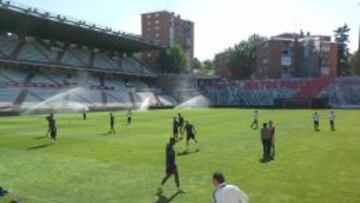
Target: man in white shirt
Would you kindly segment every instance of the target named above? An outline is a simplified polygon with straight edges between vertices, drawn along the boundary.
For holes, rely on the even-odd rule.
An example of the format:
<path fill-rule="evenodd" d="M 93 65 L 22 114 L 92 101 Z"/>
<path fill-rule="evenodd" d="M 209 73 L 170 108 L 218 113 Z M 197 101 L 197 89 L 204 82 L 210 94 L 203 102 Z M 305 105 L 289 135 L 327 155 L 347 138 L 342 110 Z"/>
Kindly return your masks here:
<path fill-rule="evenodd" d="M 314 125 L 314 129 L 315 131 L 319 131 L 319 122 L 320 118 L 318 113 L 316 111 L 313 116 Z"/>
<path fill-rule="evenodd" d="M 254 130 L 258 129 L 258 111 L 256 110 L 255 109 L 253 117 L 253 121 L 250 127 Z"/>
<path fill-rule="evenodd" d="M 331 131 L 335 131 L 335 116 L 334 111 L 331 111 L 329 114 L 328 118 L 329 118 L 330 125 L 331 129 Z"/>
<path fill-rule="evenodd" d="M 216 171 L 213 175 L 213 184 L 216 188 L 216 189 L 213 194 L 213 199 L 212 203 L 249 203 L 248 198 L 246 194 L 240 190 L 237 186 L 228 184 L 225 182 L 225 178 L 223 174 Z"/>

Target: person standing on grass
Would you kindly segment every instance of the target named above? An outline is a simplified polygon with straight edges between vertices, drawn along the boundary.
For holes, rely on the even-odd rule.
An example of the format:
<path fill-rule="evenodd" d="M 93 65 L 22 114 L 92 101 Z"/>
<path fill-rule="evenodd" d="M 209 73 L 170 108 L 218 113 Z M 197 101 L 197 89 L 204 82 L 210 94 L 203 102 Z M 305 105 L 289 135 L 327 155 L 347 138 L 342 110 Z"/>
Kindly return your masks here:
<path fill-rule="evenodd" d="M 174 175 L 178 193 L 182 193 L 184 192 L 180 187 L 180 183 L 178 170 L 176 165 L 175 156 L 175 152 L 174 147 L 176 143 L 176 142 L 175 138 L 171 137 L 166 147 L 166 164 L 165 162 L 166 168 L 166 174 L 162 181 L 161 182 L 158 188 L 158 193 L 160 194 L 163 192 L 162 187 L 171 176 Z"/>
<path fill-rule="evenodd" d="M 45 137 L 49 136 L 50 130 L 51 132 L 50 125 L 50 115 L 52 114 L 50 114 L 45 118 L 48 123 L 48 127 Z"/>
<path fill-rule="evenodd" d="M 270 149 L 270 157 L 271 159 L 275 159 L 275 127 L 272 120 L 269 121 L 269 126 L 270 142 L 271 142 Z"/>
<path fill-rule="evenodd" d="M 195 139 L 196 131 L 196 130 L 194 126 L 192 125 L 194 124 L 189 123 L 189 121 L 184 122 L 186 123 L 184 128 L 186 132 L 186 145 L 189 146 L 189 142 L 191 139 L 194 140 L 195 144 L 199 143 L 198 142 L 196 138 Z"/>
<path fill-rule="evenodd" d="M 179 128 L 179 122 L 178 122 L 176 117 L 174 117 L 173 122 L 173 135 L 176 140 L 178 140 Z"/>
<path fill-rule="evenodd" d="M 331 131 L 335 131 L 335 116 L 334 111 L 330 111 L 329 116 L 328 115 L 330 125 Z"/>
<path fill-rule="evenodd" d="M 132 110 L 130 109 L 129 108 L 126 114 L 127 118 L 127 125 L 130 125 L 132 121 Z"/>
<path fill-rule="evenodd" d="M 314 125 L 314 129 L 315 131 L 319 131 L 320 130 L 319 127 L 320 117 L 318 113 L 319 112 L 314 112 L 313 119 Z"/>
<path fill-rule="evenodd" d="M 213 175 L 213 184 L 216 188 L 213 194 L 212 201 L 212 203 L 247 203 L 249 202 L 248 197 L 244 192 L 240 190 L 237 186 L 228 184 L 225 182 L 225 178 L 223 174 L 216 171 Z"/>
<path fill-rule="evenodd" d="M 185 122 L 183 121 L 185 121 L 181 114 L 179 112 L 178 115 L 178 120 L 179 126 L 179 130 L 181 134 L 182 135 L 183 135 L 183 131 Z"/>
<path fill-rule="evenodd" d="M 263 148 L 263 160 L 268 160 L 270 157 L 270 147 L 271 145 L 270 134 L 269 130 L 267 126 L 267 123 L 265 123 L 264 122 L 263 127 L 261 130 L 261 136 Z"/>
<path fill-rule="evenodd" d="M 256 109 L 254 112 L 253 119 L 253 121 L 250 127 L 254 130 L 258 129 L 258 115 L 259 117 L 258 112 Z"/>
<path fill-rule="evenodd" d="M 109 114 L 110 118 L 110 129 L 109 133 L 111 134 L 115 134 L 115 127 L 114 129 L 115 122 L 115 118 L 113 114 L 114 113 L 111 113 Z"/>
<path fill-rule="evenodd" d="M 83 119 L 83 120 L 87 120 L 87 118 L 86 109 L 84 107 L 82 111 Z"/>
<path fill-rule="evenodd" d="M 47 117 L 49 124 L 50 134 L 51 142 L 55 144 L 56 142 L 57 133 L 56 120 L 54 118 L 54 114 L 52 113 Z"/>

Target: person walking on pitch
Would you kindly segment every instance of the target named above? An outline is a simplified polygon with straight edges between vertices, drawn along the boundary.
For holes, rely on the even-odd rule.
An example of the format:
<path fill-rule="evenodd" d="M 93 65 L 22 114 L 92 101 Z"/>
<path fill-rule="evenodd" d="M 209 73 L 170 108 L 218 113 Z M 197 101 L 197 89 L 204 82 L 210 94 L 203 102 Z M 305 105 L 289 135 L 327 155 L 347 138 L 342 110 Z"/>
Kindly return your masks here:
<path fill-rule="evenodd" d="M 176 140 L 178 140 L 179 128 L 179 122 L 178 122 L 176 117 L 174 117 L 173 120 L 173 135 Z"/>
<path fill-rule="evenodd" d="M 110 129 L 109 133 L 111 134 L 115 134 L 115 127 L 114 129 L 115 122 L 115 118 L 113 114 L 114 113 L 111 113 L 109 114 L 110 118 Z"/>
<path fill-rule="evenodd" d="M 190 140 L 194 140 L 195 144 L 199 143 L 198 142 L 196 138 L 195 139 L 196 131 L 196 130 L 193 124 L 189 123 L 189 121 L 184 122 L 186 123 L 184 128 L 186 132 L 186 145 L 189 146 L 189 142 Z"/>
<path fill-rule="evenodd" d="M 82 111 L 83 119 L 84 120 L 88 119 L 87 118 L 87 115 L 85 107 Z"/>
<path fill-rule="evenodd" d="M 56 143 L 57 133 L 56 121 L 54 117 L 54 114 L 52 113 L 47 117 L 50 133 L 51 142 L 55 144 Z"/>
<path fill-rule="evenodd" d="M 335 115 L 334 111 L 331 111 L 329 114 L 328 119 L 329 117 L 329 122 L 331 130 L 331 131 L 335 131 Z"/>
<path fill-rule="evenodd" d="M 316 112 L 314 112 L 313 119 L 314 125 L 314 129 L 315 131 L 319 131 L 320 130 L 319 127 L 320 117 L 318 113 Z"/>
<path fill-rule="evenodd" d="M 254 112 L 253 119 L 253 121 L 250 127 L 254 130 L 257 130 L 258 128 L 258 115 L 259 117 L 258 112 L 256 109 Z"/>
<path fill-rule="evenodd" d="M 264 122 L 263 127 L 261 130 L 261 137 L 263 148 L 263 161 L 266 161 L 270 159 L 270 147 L 271 145 L 270 134 L 269 130 L 267 126 L 267 123 L 265 123 Z"/>
<path fill-rule="evenodd" d="M 130 109 L 129 108 L 126 114 L 127 118 L 127 125 L 131 125 L 132 119 L 132 110 Z"/>
<path fill-rule="evenodd" d="M 176 143 L 176 142 L 175 138 L 171 137 L 166 147 L 166 151 L 165 156 L 166 154 L 166 160 L 165 164 L 166 168 L 165 172 L 166 174 L 162 181 L 161 182 L 158 188 L 158 192 L 160 195 L 163 191 L 162 188 L 169 178 L 173 175 L 175 178 L 175 182 L 177 189 L 177 193 L 181 193 L 185 192 L 180 188 L 180 183 L 178 170 L 177 168 L 175 158 L 176 160 L 174 147 Z"/>
<path fill-rule="evenodd" d="M 184 123 L 185 125 L 184 121 L 185 121 L 181 114 L 179 112 L 178 114 L 178 118 L 179 130 L 182 136 L 183 135 Z"/>

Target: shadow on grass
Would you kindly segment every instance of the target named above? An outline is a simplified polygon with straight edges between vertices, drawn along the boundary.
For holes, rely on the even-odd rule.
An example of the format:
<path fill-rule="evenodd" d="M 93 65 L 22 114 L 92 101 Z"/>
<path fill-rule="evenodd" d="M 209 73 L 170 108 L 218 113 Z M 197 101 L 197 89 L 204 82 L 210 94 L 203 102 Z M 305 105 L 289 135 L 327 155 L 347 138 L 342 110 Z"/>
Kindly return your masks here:
<path fill-rule="evenodd" d="M 27 148 L 29 150 L 33 150 L 42 149 L 50 146 L 53 144 L 47 143 L 49 144 L 44 144 L 40 145 Z"/>
<path fill-rule="evenodd" d="M 157 194 L 158 198 L 158 200 L 154 203 L 168 203 L 174 200 L 174 199 L 181 193 L 177 192 L 176 193 L 169 197 L 167 197 L 161 194 Z"/>
<path fill-rule="evenodd" d="M 182 151 L 177 153 L 178 156 L 184 156 L 193 154 L 199 152 L 199 149 L 197 149 L 193 151 L 187 150 Z"/>
<path fill-rule="evenodd" d="M 49 137 L 46 135 L 44 136 L 34 137 L 35 140 L 45 139 Z"/>
<path fill-rule="evenodd" d="M 103 136 L 107 136 L 115 133 L 110 132 L 107 132 L 105 133 L 100 134 Z"/>
<path fill-rule="evenodd" d="M 262 158 L 258 161 L 261 163 L 265 164 L 270 162 L 274 160 L 274 158 Z"/>

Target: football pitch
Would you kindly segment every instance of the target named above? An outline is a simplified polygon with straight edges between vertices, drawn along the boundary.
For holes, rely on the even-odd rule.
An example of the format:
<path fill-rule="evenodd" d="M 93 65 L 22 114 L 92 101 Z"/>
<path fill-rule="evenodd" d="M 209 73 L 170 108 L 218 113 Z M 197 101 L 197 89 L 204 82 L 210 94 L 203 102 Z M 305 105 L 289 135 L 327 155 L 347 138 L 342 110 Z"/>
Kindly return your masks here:
<path fill-rule="evenodd" d="M 12 198 L 20 198 L 22 202 L 39 203 L 120 203 L 199 203 L 210 202 L 213 190 L 212 173 L 219 170 L 224 173 L 228 183 L 235 184 L 248 194 L 251 203 L 330 202 L 353 203 L 360 202 L 360 110 L 336 110 L 336 132 L 330 132 L 327 117 L 329 110 L 320 110 L 320 132 L 314 132 L 312 122 L 312 110 L 259 110 L 259 124 L 272 119 L 276 126 L 276 160 L 261 164 L 262 148 L 259 130 L 250 130 L 253 110 L 229 109 L 193 109 L 191 110 L 160 110 L 134 113 L 132 126 L 125 126 L 125 117 L 123 112 L 115 112 L 116 122 L 116 135 L 109 135 L 109 113 L 89 113 L 85 122 L 80 114 L 55 114 L 58 128 L 58 141 L 56 145 L 49 145 L 49 140 L 44 138 L 47 128 L 46 115 L 34 115 L 15 117 L 0 117 L 0 186 L 11 190 L 12 194 L 7 197 L 0 197 L 0 202 L 7 202 Z M 186 193 L 177 195 L 173 177 L 165 184 L 163 195 L 156 195 L 156 189 L 164 175 L 165 147 L 172 132 L 172 119 L 178 112 L 195 125 L 200 152 L 176 156 L 176 160 L 180 175 L 181 186 Z M 184 140 L 175 145 L 176 152 L 182 152 L 187 149 Z"/>

